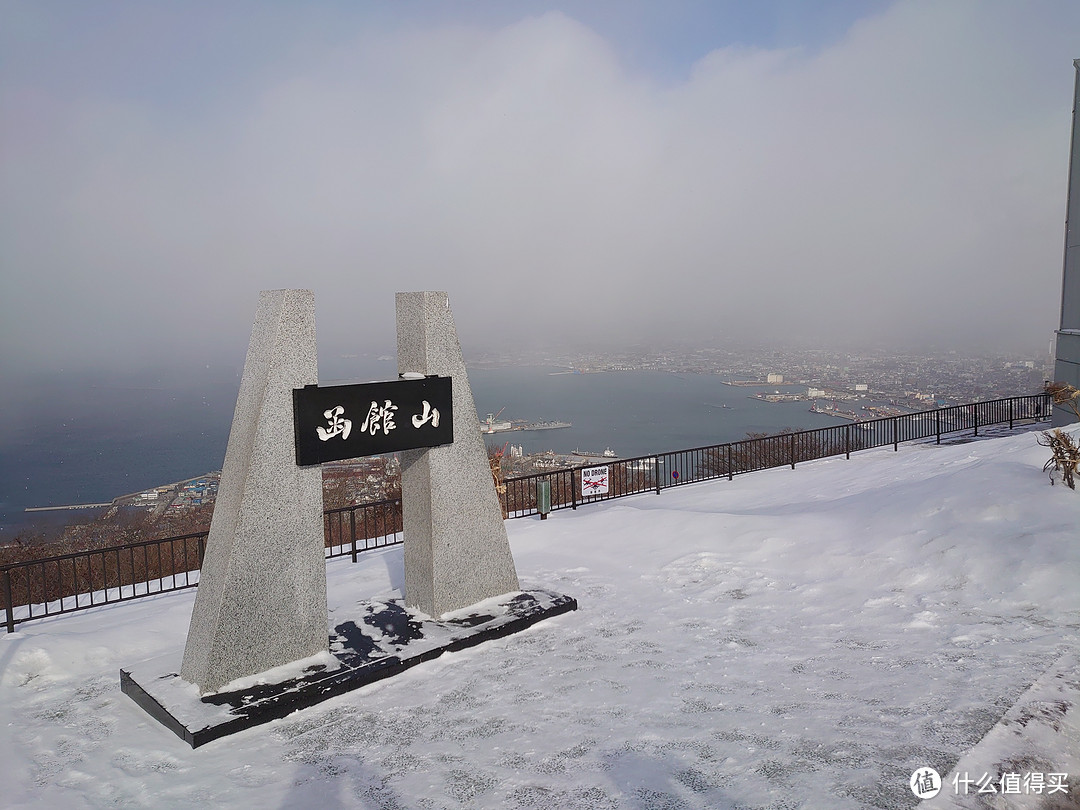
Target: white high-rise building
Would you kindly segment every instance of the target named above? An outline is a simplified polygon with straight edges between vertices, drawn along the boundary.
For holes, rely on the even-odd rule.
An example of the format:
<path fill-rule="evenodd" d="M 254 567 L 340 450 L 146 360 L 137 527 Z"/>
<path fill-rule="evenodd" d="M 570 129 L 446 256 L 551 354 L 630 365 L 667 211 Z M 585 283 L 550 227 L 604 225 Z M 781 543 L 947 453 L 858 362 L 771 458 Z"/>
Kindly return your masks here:
<path fill-rule="evenodd" d="M 1056 358 L 1054 374 L 1055 381 L 1066 382 L 1080 389 L 1080 133 L 1078 127 L 1077 110 L 1080 106 L 1080 59 L 1073 62 L 1076 73 L 1066 216 L 1066 228 L 1063 267 L 1062 301 L 1060 327 L 1056 333 Z M 1058 407 L 1054 409 L 1053 425 L 1058 426 L 1074 422 L 1076 417 L 1065 407 Z"/>

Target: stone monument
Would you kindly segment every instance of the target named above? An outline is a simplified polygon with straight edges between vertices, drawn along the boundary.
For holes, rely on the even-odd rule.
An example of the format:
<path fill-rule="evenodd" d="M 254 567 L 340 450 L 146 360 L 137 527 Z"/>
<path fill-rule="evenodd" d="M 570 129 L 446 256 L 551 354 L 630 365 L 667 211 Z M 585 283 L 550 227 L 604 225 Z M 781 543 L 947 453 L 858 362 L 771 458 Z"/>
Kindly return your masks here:
<path fill-rule="evenodd" d="M 328 650 L 321 468 L 297 466 L 294 451 L 293 389 L 318 382 L 316 351 L 314 293 L 306 290 L 275 290 L 260 293 L 208 539 L 180 674 L 183 679 L 197 685 L 203 693 L 214 691 L 234 680 Z"/>
<path fill-rule="evenodd" d="M 120 669 L 121 690 L 193 748 L 391 676 L 448 652 L 464 649 L 578 608 L 572 597 L 540 589 L 521 592 L 446 293 L 436 292 L 401 293 L 397 298 L 399 381 L 318 387 L 313 293 L 283 289 L 260 294 L 185 649 Z M 320 464 L 329 461 L 387 452 L 402 452 L 405 597 L 358 603 L 355 614 L 328 630 Z"/>
<path fill-rule="evenodd" d="M 520 588 L 498 498 L 495 491 L 483 438 L 475 421 L 476 410 L 446 292 L 402 292 L 396 295 L 398 375 L 439 375 L 453 378 L 453 410 L 462 420 L 451 445 L 402 452 L 402 493 L 404 538 L 405 604 L 434 617 Z"/>

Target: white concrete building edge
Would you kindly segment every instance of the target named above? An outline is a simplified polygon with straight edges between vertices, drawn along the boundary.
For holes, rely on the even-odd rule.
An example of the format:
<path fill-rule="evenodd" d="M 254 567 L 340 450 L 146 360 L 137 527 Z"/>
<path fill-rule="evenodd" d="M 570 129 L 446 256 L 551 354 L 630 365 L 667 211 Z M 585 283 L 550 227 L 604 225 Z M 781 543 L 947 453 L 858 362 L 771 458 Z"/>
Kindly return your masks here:
<path fill-rule="evenodd" d="M 446 292 L 399 292 L 396 297 L 398 372 L 450 376 L 453 384 L 454 443 L 424 450 L 405 451 L 402 455 L 402 487 L 406 604 L 434 617 L 520 588 L 477 417 L 476 410 Z"/>
<path fill-rule="evenodd" d="M 1054 376 L 1056 381 L 1066 382 L 1080 389 L 1080 117 L 1080 59 L 1073 62 L 1076 73 L 1074 80 L 1074 100 L 1068 180 L 1060 328 L 1056 334 L 1056 358 Z M 1058 427 L 1077 421 L 1071 410 L 1063 406 L 1054 407 L 1053 426 Z"/>
<path fill-rule="evenodd" d="M 228 682 L 328 650 L 328 641 L 321 477 L 320 466 L 300 468 L 295 462 L 292 389 L 318 383 L 315 328 L 314 293 L 306 290 L 261 291 L 245 364 L 181 669 L 181 678 L 197 685 L 203 693 L 215 691 Z"/>

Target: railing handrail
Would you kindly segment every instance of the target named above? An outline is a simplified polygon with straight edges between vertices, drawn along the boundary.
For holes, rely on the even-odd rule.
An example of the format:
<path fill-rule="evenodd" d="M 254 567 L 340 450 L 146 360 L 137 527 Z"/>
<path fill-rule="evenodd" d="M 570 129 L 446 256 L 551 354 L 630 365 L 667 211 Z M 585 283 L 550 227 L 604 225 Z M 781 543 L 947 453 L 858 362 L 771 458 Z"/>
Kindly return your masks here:
<path fill-rule="evenodd" d="M 940 442 L 941 436 L 971 430 L 977 435 L 981 427 L 1027 420 L 1037 421 L 1051 418 L 1050 397 L 1046 392 L 953 405 L 922 411 L 741 439 L 730 442 L 648 454 L 625 459 L 591 459 L 581 464 L 506 478 L 503 505 L 507 517 L 525 517 L 539 513 L 536 504 L 528 504 L 532 496 L 524 488 L 529 481 L 547 479 L 563 488 L 563 502 L 556 502 L 553 491 L 550 509 L 555 510 L 651 491 L 659 492 L 671 487 L 791 465 L 801 462 L 891 445 L 935 438 Z M 575 474 L 583 469 L 608 464 L 610 472 L 620 469 L 623 480 L 620 492 L 596 495 L 582 495 Z M 669 464 L 682 467 L 678 480 L 659 476 L 659 466 Z M 654 465 L 647 475 L 641 463 L 648 461 Z M 1018 403 L 1025 406 L 1018 415 L 1014 406 Z M 697 468 L 691 471 L 685 467 L 687 461 Z M 510 503 L 512 490 L 518 503 Z"/>
<path fill-rule="evenodd" d="M 394 498 L 383 499 L 376 501 L 366 501 L 361 504 L 356 504 L 328 509 L 323 509 L 323 515 L 325 516 L 354 510 L 360 507 L 372 507 L 392 505 L 400 502 L 400 497 Z"/>
<path fill-rule="evenodd" d="M 527 481 L 545 478 L 561 484 L 564 502 L 551 504 L 551 509 L 574 508 L 581 505 L 693 483 L 784 466 L 856 451 L 930 438 L 973 429 L 1028 419 L 1049 419 L 1052 412 L 1049 393 L 1039 393 L 963 404 L 819 428 L 805 429 L 677 450 L 617 459 L 588 460 L 578 465 L 503 479 L 508 488 L 501 497 L 507 518 L 537 515 L 537 506 L 521 505 L 510 508 L 510 486 L 518 498 L 528 501 Z M 0 566 L 0 598 L 5 606 L 7 630 L 12 632 L 16 623 L 136 598 L 196 586 L 189 576 L 200 568 L 208 530 L 175 536 L 72 552 L 40 559 L 15 562 Z M 323 510 L 326 558 L 351 555 L 354 562 L 358 553 L 401 543 L 399 525 L 401 497 Z M 45 612 L 33 616 L 34 601 L 12 604 L 12 575 L 21 569 L 54 565 L 63 590 L 62 564 L 71 563 L 72 587 L 79 586 L 75 562 L 85 562 L 90 579 L 94 579 L 92 558 L 100 558 L 101 589 L 90 591 L 90 604 L 79 604 L 80 592 L 58 594 L 61 609 L 50 611 L 47 605 L 57 599 L 45 599 Z M 121 554 L 127 554 L 132 575 L 136 568 L 134 552 L 143 548 L 143 567 L 150 571 L 146 550 L 157 545 L 159 567 L 164 545 L 170 544 L 169 554 L 175 555 L 175 544 L 183 541 L 183 556 L 187 559 L 189 540 L 197 540 L 198 567 L 135 582 L 108 583 L 105 555 L 115 557 L 117 577 L 121 567 Z M 579 495 L 577 473 L 583 469 L 607 464 L 623 470 L 622 492 L 605 495 Z M 821 454 L 803 458 L 796 455 L 796 442 L 804 436 L 837 436 L 837 430 L 844 430 L 844 449 L 823 442 L 817 449 L 832 447 Z M 743 452 L 770 443 L 763 466 L 751 463 L 742 469 L 733 468 L 734 452 Z M 927 417 L 935 427 L 924 435 L 898 437 L 901 421 L 917 421 Z M 696 463 L 696 469 L 685 468 L 687 476 L 673 481 L 659 478 L 659 466 L 670 460 L 673 464 Z M 941 417 L 953 412 L 974 416 L 974 424 L 942 425 Z M 1015 414 L 1012 404 L 1019 402 L 1038 404 L 1033 413 Z M 774 449 L 780 439 L 788 439 L 791 445 L 786 459 Z M 850 446 L 850 429 L 856 425 L 863 429 L 857 446 Z M 374 529 L 375 535 L 357 538 L 357 524 Z M 14 619 L 14 607 L 28 607 L 30 616 Z M 876 427 L 892 422 L 891 438 L 886 438 Z M 992 406 L 1010 405 L 1007 419 L 1001 412 L 994 416 Z M 357 512 L 377 512 L 370 527 L 364 515 L 357 521 Z M 339 542 L 335 542 L 330 519 L 338 515 L 337 532 Z M 640 464 L 646 460 L 653 462 L 650 476 Z M 75 607 L 64 608 L 64 599 L 75 599 Z M 93 600 L 98 590 L 106 591 L 101 601 Z M 638 480 L 626 487 L 628 472 Z M 118 598 L 109 599 L 109 590 L 119 590 Z M 343 537 L 348 512 L 349 538 Z M 178 586 L 175 580 L 182 575 L 186 583 Z M 389 507 L 393 528 L 387 525 Z M 980 407 L 987 418 L 980 422 Z M 359 538 L 365 543 L 363 549 L 357 546 Z M 172 581 L 167 591 L 164 586 L 165 580 Z M 566 488 L 570 488 L 569 500 L 565 500 Z M 42 589 L 48 591 L 42 574 Z M 149 589 L 157 581 L 159 590 Z M 31 586 L 27 575 L 28 599 Z M 145 593 L 136 593 L 141 584 Z M 124 588 L 132 592 L 124 597 Z"/>
<path fill-rule="evenodd" d="M 138 548 L 197 538 L 204 538 L 209 534 L 208 530 L 186 534 L 139 541 L 97 548 L 87 549 L 31 560 L 8 563 L 0 566 L 0 573 L 10 571 L 19 568 L 48 562 L 57 563 L 84 557 L 90 554 L 109 553 L 120 551 L 134 550 Z"/>
<path fill-rule="evenodd" d="M 582 463 L 578 465 L 563 467 L 556 469 L 509 477 L 504 479 L 504 483 L 549 477 L 560 473 L 573 472 L 616 462 L 626 464 L 653 459 L 663 456 L 666 452 L 661 452 L 626 458 L 600 459 Z M 723 445 L 708 445 L 700 449 L 705 449 Z M 672 451 L 676 453 L 685 451 Z"/>
<path fill-rule="evenodd" d="M 629 458 L 604 459 L 599 458 L 576 465 L 507 478 L 504 482 L 541 478 L 569 471 L 575 471 L 614 462 L 625 463 L 638 462 L 670 455 L 693 453 L 791 436 L 811 435 L 855 425 L 868 426 L 940 413 L 959 409 L 976 407 L 1021 400 L 1044 399 L 1049 405 L 1049 396 L 1046 392 L 945 406 L 929 410 L 848 422 L 845 424 L 803 429 L 739 439 L 724 443 L 703 445 L 675 450 L 654 452 Z M 860 449 L 872 449 L 894 443 L 891 439 L 880 444 L 870 445 Z M 962 426 L 943 431 L 949 433 L 969 430 L 971 426 Z M 981 426 L 1004 423 L 1007 419 L 1000 422 L 985 422 Z M 1027 419 L 1040 417 L 1023 416 L 1016 419 Z M 921 439 L 903 439 L 900 443 Z M 1049 418 L 1048 412 L 1042 418 Z"/>

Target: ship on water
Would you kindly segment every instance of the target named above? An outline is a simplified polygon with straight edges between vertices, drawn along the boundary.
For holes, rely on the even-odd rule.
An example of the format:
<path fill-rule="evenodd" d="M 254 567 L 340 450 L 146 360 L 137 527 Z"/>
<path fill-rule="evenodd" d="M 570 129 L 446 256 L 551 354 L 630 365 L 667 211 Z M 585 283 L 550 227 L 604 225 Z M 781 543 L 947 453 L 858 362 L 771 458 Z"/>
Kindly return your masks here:
<path fill-rule="evenodd" d="M 535 431 L 568 428 L 572 427 L 572 423 L 558 420 L 543 420 L 530 422 L 525 420 L 500 420 L 501 410 L 497 414 L 488 413 L 485 419 L 480 422 L 480 432 L 487 434 L 491 434 L 515 431 Z"/>
<path fill-rule="evenodd" d="M 540 421 L 527 423 L 519 429 L 526 430 L 548 430 L 566 428 L 572 427 L 572 423 L 560 421 Z"/>
<path fill-rule="evenodd" d="M 598 453 L 587 451 L 582 451 L 578 449 L 572 450 L 570 455 L 592 459 L 613 459 L 618 458 L 617 454 L 608 446 L 602 453 Z"/>

